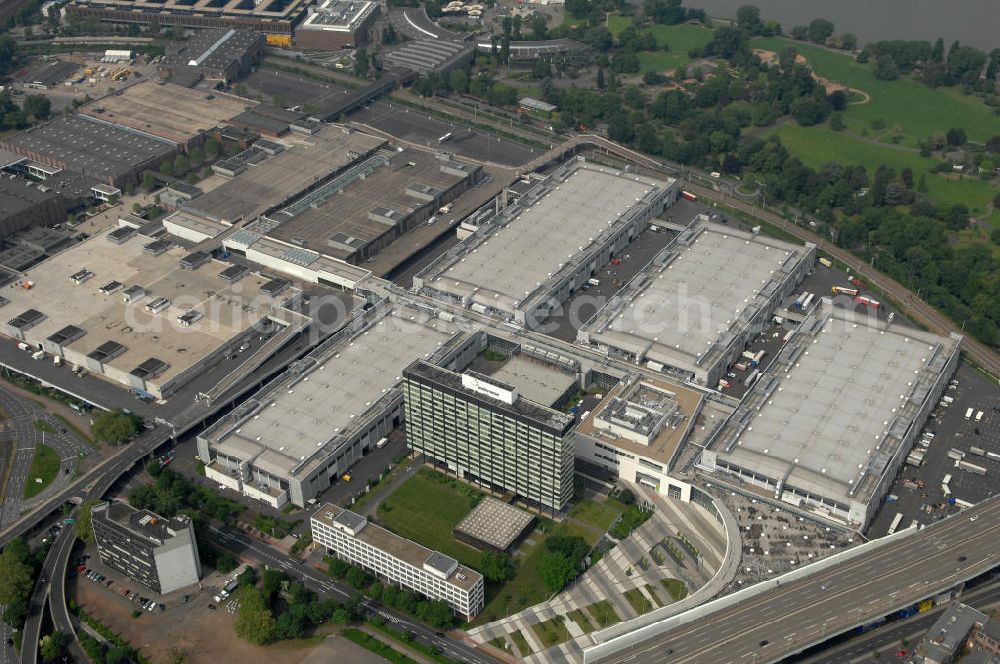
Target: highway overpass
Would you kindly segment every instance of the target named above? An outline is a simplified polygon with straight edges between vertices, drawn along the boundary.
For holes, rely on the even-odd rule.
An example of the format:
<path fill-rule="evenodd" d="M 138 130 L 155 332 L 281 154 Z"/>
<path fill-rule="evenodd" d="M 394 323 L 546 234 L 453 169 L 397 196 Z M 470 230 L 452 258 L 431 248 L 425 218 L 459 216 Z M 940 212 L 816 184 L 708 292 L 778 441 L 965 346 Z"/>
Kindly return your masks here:
<path fill-rule="evenodd" d="M 711 602 L 655 624 L 622 635 L 620 628 L 592 634 L 598 644 L 584 651 L 584 663 L 621 664 L 714 663 L 761 664 L 778 661 L 843 632 L 924 600 L 1000 565 L 1000 497 L 995 497 L 920 530 L 911 529 L 861 546 Z"/>

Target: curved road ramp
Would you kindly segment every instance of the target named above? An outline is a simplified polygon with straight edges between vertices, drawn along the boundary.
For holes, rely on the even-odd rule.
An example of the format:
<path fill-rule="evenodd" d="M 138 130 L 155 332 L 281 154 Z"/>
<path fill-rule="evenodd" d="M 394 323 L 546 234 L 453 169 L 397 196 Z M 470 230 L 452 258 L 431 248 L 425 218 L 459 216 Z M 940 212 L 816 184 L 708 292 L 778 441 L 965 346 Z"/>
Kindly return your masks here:
<path fill-rule="evenodd" d="M 1000 564 L 1000 549 L 995 545 L 1000 533 L 1000 497 L 995 497 L 920 530 L 911 528 L 840 553 L 777 578 L 766 581 L 659 622 L 622 634 L 621 627 L 591 634 L 600 643 L 584 650 L 584 663 L 620 664 L 631 663 L 653 664 L 774 662 L 851 629 L 943 592 L 984 573 Z"/>

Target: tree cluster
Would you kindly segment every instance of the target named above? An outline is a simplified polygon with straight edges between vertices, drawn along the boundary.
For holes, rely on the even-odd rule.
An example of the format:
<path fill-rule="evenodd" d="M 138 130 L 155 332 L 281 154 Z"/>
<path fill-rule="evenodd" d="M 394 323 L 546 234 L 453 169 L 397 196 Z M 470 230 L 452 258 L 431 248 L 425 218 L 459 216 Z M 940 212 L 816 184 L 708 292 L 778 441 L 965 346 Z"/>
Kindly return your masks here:
<path fill-rule="evenodd" d="M 136 415 L 120 410 L 113 411 L 101 411 L 94 416 L 91 431 L 95 439 L 117 445 L 124 443 L 138 434 L 141 427 L 141 421 Z"/>
<path fill-rule="evenodd" d="M 328 572 L 331 577 L 344 580 L 355 589 L 363 592 L 370 597 L 390 607 L 411 615 L 437 629 L 445 629 L 454 625 L 455 617 L 449 605 L 442 600 L 430 600 L 411 590 L 379 582 L 360 568 L 337 558 L 330 558 Z"/>
<path fill-rule="evenodd" d="M 268 569 L 263 574 L 258 588 L 256 584 L 256 575 L 241 576 L 238 594 L 240 606 L 235 627 L 238 636 L 256 645 L 261 645 L 283 640 L 304 638 L 310 634 L 314 628 L 328 622 L 348 622 L 353 615 L 344 620 L 344 613 L 349 610 L 333 599 L 319 600 L 316 594 L 280 570 Z"/>
<path fill-rule="evenodd" d="M 559 536 L 553 535 L 545 541 L 546 551 L 541 558 L 538 571 L 541 578 L 547 589 L 553 593 L 559 592 L 575 579 L 582 569 L 582 563 L 589 552 L 590 548 L 583 538 L 576 536 Z"/>

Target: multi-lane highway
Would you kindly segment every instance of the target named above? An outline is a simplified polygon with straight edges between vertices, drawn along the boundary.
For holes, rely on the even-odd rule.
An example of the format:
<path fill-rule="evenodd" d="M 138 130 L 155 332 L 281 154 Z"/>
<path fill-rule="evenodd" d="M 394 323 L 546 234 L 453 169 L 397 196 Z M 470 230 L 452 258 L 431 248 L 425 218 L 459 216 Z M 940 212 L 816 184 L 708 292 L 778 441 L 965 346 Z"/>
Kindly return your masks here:
<path fill-rule="evenodd" d="M 358 593 L 347 585 L 341 584 L 308 565 L 298 564 L 282 552 L 274 549 L 254 538 L 232 528 L 210 526 L 209 531 L 219 544 L 243 557 L 265 564 L 272 568 L 282 569 L 291 576 L 299 579 L 319 596 L 344 601 Z M 472 664 L 494 664 L 494 660 L 471 646 L 438 633 L 426 625 L 364 597 L 360 606 L 370 616 L 378 615 L 395 629 L 412 633 L 416 641 L 431 646 L 435 646 L 447 657 Z"/>
<path fill-rule="evenodd" d="M 777 661 L 846 630 L 923 599 L 940 590 L 982 574 L 1000 564 L 1000 549 L 995 545 L 1000 534 L 1000 496 L 861 555 L 748 598 L 737 604 L 728 603 L 694 621 L 678 624 L 665 632 L 601 658 L 593 651 L 586 661 L 645 664 L 699 662 L 754 664 Z"/>

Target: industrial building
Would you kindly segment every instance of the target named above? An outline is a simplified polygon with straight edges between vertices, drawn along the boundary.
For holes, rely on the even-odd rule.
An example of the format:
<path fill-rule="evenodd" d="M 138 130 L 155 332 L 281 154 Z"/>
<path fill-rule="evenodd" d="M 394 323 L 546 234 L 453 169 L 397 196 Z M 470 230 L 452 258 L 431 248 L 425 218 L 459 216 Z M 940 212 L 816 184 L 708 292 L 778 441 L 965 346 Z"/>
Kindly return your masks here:
<path fill-rule="evenodd" d="M 524 325 L 529 320 L 539 321 L 595 275 L 597 271 L 618 254 L 676 199 L 675 181 L 663 182 L 574 160 L 537 183 L 515 202 L 504 207 L 502 198 L 497 205 L 502 208 L 479 221 L 478 231 L 435 261 L 414 277 L 413 285 L 428 295 Z"/>
<path fill-rule="evenodd" d="M 481 574 L 458 563 L 455 559 L 417 544 L 369 522 L 366 518 L 327 502 L 311 518 L 311 531 L 316 542 L 327 549 L 328 553 L 350 563 L 361 566 L 387 583 L 412 590 L 432 600 L 444 600 L 464 621 L 472 620 L 484 607 L 484 580 Z"/>
<path fill-rule="evenodd" d="M 444 324 L 422 310 L 397 304 L 395 311 L 379 305 L 360 316 L 223 419 L 198 437 L 199 454 L 206 464 L 206 475 L 212 480 L 279 508 L 288 502 L 302 506 L 319 495 L 403 421 L 403 396 L 399 386 L 404 368 L 418 356 L 434 363 L 464 362 L 466 355 L 479 351 L 471 349 L 474 339 L 462 333 L 445 331 Z"/>
<path fill-rule="evenodd" d="M 645 365 L 714 388 L 729 366 L 746 348 L 746 343 L 769 323 L 772 313 L 803 279 L 814 264 L 815 247 L 794 245 L 754 233 L 747 233 L 709 222 L 707 218 L 696 218 L 688 227 L 666 223 L 665 227 L 679 232 L 675 239 L 594 316 L 578 333 L 578 342 L 593 344 L 615 358 Z"/>
<path fill-rule="evenodd" d="M 688 438 L 701 412 L 705 400 L 702 393 L 673 383 L 632 375 L 609 391 L 600 405 L 582 419 L 575 431 L 576 458 L 599 466 L 626 481 L 651 488 L 669 497 L 689 502 L 691 498 L 691 484 L 670 474 L 681 446 Z"/>
<path fill-rule="evenodd" d="M 225 30 L 202 30 L 184 42 L 168 42 L 165 55 L 157 65 L 161 76 L 181 76 L 188 82 L 200 78 L 228 83 L 235 81 L 248 73 L 265 47 L 265 36 L 257 31 L 229 29 Z"/>
<path fill-rule="evenodd" d="M 149 134 L 117 126 L 78 113 L 62 114 L 50 121 L 9 137 L 0 140 L 0 148 L 28 158 L 41 164 L 89 176 L 100 182 L 120 188 L 130 183 L 136 183 L 144 170 L 155 169 L 163 162 L 174 157 L 179 151 L 179 144 Z"/>
<path fill-rule="evenodd" d="M 275 35 L 291 35 L 295 26 L 305 11 L 307 0 L 264 0 L 260 2 L 249 0 L 98 0 L 72 0 L 65 8 L 67 15 L 76 16 L 82 19 L 94 18 L 102 22 L 119 23 L 157 24 L 161 26 L 178 26 L 190 28 L 239 29 Z"/>
<path fill-rule="evenodd" d="M 421 150 L 411 148 L 400 151 L 382 150 L 356 163 L 307 195 L 251 224 L 247 229 L 274 239 L 353 263 L 361 263 L 402 235 L 433 217 L 441 206 L 451 202 L 476 183 L 479 167 Z"/>
<path fill-rule="evenodd" d="M 34 226 L 60 223 L 66 219 L 66 207 L 59 193 L 45 186 L 24 178 L 0 175 L 0 239 L 6 238 L 20 230 Z"/>
<path fill-rule="evenodd" d="M 126 131 L 151 135 L 168 142 L 181 146 L 185 151 L 204 142 L 209 133 L 233 117 L 256 105 L 255 102 L 220 93 L 208 94 L 168 83 L 161 84 L 148 80 L 123 89 L 120 94 L 108 96 L 82 106 L 78 112 L 102 122 L 117 126 Z"/>
<path fill-rule="evenodd" d="M 102 563 L 160 594 L 166 594 L 197 583 L 201 577 L 202 572 L 193 525 L 189 516 L 181 515 L 167 519 L 146 510 L 136 510 L 124 502 L 103 502 L 92 507 L 92 525 L 99 557 Z"/>
<path fill-rule="evenodd" d="M 98 233 L 25 272 L 16 287 L 5 289 L 0 308 L 5 314 L 0 333 L 63 360 L 74 368 L 84 369 L 141 394 L 163 400 L 194 378 L 211 370 L 242 344 L 263 337 L 274 350 L 309 325 L 308 318 L 283 307 L 284 297 L 270 297 L 258 290 L 268 279 L 258 275 L 247 276 L 238 284 L 229 283 L 220 275 L 229 265 L 209 260 L 195 266 L 185 265 L 189 251 L 167 241 L 165 245 L 126 226 Z"/>
<path fill-rule="evenodd" d="M 307 17 L 295 28 L 295 42 L 297 47 L 304 49 L 327 50 L 337 50 L 345 48 L 355 48 L 366 43 L 371 26 L 379 16 L 379 4 L 370 0 L 326 0 L 314 7 L 310 7 Z"/>
<path fill-rule="evenodd" d="M 860 531 L 866 528 L 958 363 L 960 334 L 946 338 L 835 307 L 827 297 L 805 320 L 700 456 L 699 468 L 717 480 L 750 487 L 758 493 Z"/>
<path fill-rule="evenodd" d="M 408 446 L 433 462 L 464 478 L 499 492 L 510 492 L 532 506 L 555 513 L 563 510 L 573 495 L 574 446 L 570 433 L 574 422 L 573 416 L 521 398 L 516 387 L 472 371 L 460 373 L 417 359 L 403 372 Z"/>
<path fill-rule="evenodd" d="M 328 179 L 356 161 L 367 157 L 385 144 L 386 140 L 342 127 L 330 127 L 289 145 L 278 154 L 270 155 L 254 147 L 256 158 L 252 163 L 240 162 L 238 171 L 232 179 L 186 204 L 182 209 L 210 220 L 232 223 L 251 220 L 289 203 L 298 196 L 320 186 Z"/>
<path fill-rule="evenodd" d="M 413 70 L 425 76 L 432 72 L 446 77 L 453 70 L 465 67 L 473 61 L 476 51 L 475 44 L 458 41 L 426 39 L 408 41 L 384 54 L 383 62 L 386 69 Z"/>

